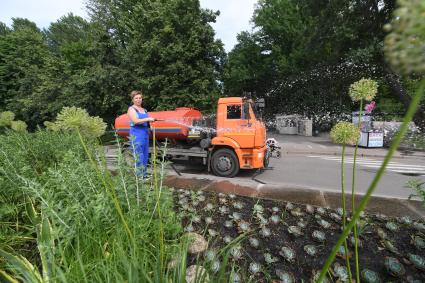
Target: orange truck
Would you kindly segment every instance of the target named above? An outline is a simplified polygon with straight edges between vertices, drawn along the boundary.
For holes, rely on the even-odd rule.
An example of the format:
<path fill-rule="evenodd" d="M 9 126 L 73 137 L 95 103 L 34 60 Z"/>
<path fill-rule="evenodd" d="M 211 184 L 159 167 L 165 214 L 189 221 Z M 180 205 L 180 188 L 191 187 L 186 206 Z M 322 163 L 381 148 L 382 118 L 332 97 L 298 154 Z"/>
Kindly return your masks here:
<path fill-rule="evenodd" d="M 169 158 L 186 157 L 190 160 L 200 159 L 204 165 L 208 166 L 208 171 L 222 177 L 235 177 L 241 169 L 262 169 L 268 166 L 270 153 L 266 143 L 266 130 L 264 122 L 260 118 L 259 112 L 264 106 L 264 100 L 258 100 L 254 103 L 251 99 L 238 97 L 227 97 L 218 99 L 217 113 L 213 116 L 203 116 L 201 112 L 193 108 L 178 108 L 172 111 L 149 112 L 149 116 L 157 120 L 151 123 L 151 137 L 154 133 L 157 141 L 167 140 L 167 148 L 163 150 Z M 129 135 L 130 122 L 126 113 L 115 119 L 115 128 L 118 135 L 125 137 Z"/>

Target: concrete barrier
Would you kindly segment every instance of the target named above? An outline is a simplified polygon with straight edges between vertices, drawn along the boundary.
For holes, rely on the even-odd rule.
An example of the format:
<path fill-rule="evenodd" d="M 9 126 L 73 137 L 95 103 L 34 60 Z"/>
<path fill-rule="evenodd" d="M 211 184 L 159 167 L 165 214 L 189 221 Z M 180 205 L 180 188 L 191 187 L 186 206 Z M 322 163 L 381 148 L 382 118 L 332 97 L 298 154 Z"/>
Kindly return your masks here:
<path fill-rule="evenodd" d="M 308 136 L 312 136 L 312 120 L 308 119 L 304 119 L 301 115 L 276 115 L 276 129 L 280 134 L 297 135 Z"/>

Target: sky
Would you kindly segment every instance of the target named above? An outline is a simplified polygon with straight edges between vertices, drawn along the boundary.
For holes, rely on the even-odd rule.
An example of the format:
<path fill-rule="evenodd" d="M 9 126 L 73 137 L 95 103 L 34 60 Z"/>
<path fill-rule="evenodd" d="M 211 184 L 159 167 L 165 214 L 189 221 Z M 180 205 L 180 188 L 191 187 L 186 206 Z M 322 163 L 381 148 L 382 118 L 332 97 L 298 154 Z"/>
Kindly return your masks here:
<path fill-rule="evenodd" d="M 36 23 L 39 28 L 47 28 L 51 22 L 55 22 L 61 17 L 71 12 L 88 20 L 88 16 L 85 7 L 84 0 L 0 0 L 0 21 L 9 26 L 11 25 L 13 17 L 17 17 L 26 18 Z M 250 23 L 253 13 L 255 4 L 258 0 L 200 0 L 201 7 L 210 9 L 214 11 L 220 10 L 220 15 L 212 25 L 216 32 L 216 38 L 221 39 L 227 52 L 231 50 L 237 42 L 236 38 L 237 34 L 243 31 L 251 31 L 252 27 Z"/>

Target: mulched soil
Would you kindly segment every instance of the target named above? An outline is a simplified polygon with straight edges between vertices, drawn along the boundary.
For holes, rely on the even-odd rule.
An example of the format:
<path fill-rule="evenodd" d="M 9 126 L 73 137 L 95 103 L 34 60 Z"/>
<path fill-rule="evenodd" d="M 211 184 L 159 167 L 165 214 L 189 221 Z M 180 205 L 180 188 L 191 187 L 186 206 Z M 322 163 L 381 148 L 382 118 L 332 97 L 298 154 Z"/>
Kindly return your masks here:
<path fill-rule="evenodd" d="M 186 230 L 196 232 L 207 238 L 210 250 L 221 250 L 228 245 L 224 241 L 225 236 L 229 236 L 235 239 L 241 235 L 234 220 L 232 228 L 224 227 L 225 220 L 231 220 L 230 216 L 235 212 L 241 213 L 243 220 L 250 223 L 250 230 L 240 243 L 243 253 L 242 259 L 234 260 L 230 257 L 229 268 L 232 264 L 239 267 L 238 274 L 242 277 L 241 282 L 255 281 L 262 282 L 270 282 L 274 280 L 280 280 L 275 270 L 279 270 L 293 274 L 296 282 L 311 282 L 314 272 L 322 268 L 341 231 L 341 221 L 337 221 L 330 217 L 330 213 L 341 214 L 341 212 L 327 208 L 314 207 L 313 214 L 306 211 L 306 205 L 296 204 L 289 204 L 285 202 L 259 199 L 239 196 L 180 190 L 174 190 L 175 209 L 182 214 L 182 223 Z M 417 269 L 408 259 L 409 253 L 425 257 L 425 250 L 414 246 L 412 242 L 412 236 L 419 236 L 425 239 L 424 231 L 417 227 L 413 223 L 424 225 L 424 220 L 417 220 L 390 218 L 383 215 L 372 215 L 366 214 L 362 217 L 363 227 L 359 228 L 360 238 L 364 246 L 359 248 L 360 270 L 369 269 L 378 273 L 382 282 L 425 282 L 425 270 Z M 274 214 L 280 215 L 280 224 L 269 223 L 265 225 L 271 232 L 271 236 L 265 237 L 260 235 L 260 222 L 253 210 L 255 204 L 263 206 L 263 218 L 268 219 Z M 390 274 L 384 264 L 385 257 L 397 258 L 405 268 L 405 274 L 396 277 Z M 290 247 L 296 252 L 296 259 L 292 262 L 286 261 L 279 253 L 283 246 Z M 385 247 L 382 239 L 377 232 L 378 228 L 382 229 L 387 235 L 385 239 L 391 242 L 397 249 L 399 253 L 391 251 Z M 298 226 L 302 223 L 307 224 L 301 230 L 303 235 L 297 237 L 287 231 L 289 226 Z M 315 230 L 325 232 L 326 240 L 322 243 L 312 238 L 312 234 Z M 304 250 L 304 245 L 313 245 L 319 250 L 315 256 L 308 255 Z M 253 274 L 249 269 L 249 265 L 254 262 L 261 264 L 261 272 Z M 248 237 L 256 237 L 260 243 L 258 248 L 253 248 L 249 243 Z M 269 253 L 278 260 L 273 263 L 266 263 L 264 253 Z M 188 265 L 199 263 L 202 257 L 189 256 Z M 320 218 L 332 224 L 329 228 L 324 228 L 317 222 Z M 336 267 L 335 263 L 345 266 L 345 259 L 338 257 L 332 266 Z M 396 223 L 397 230 L 393 231 L 386 227 L 386 223 Z M 225 206 L 229 209 L 229 213 L 220 213 L 219 207 Z M 337 281 L 338 277 L 335 272 L 328 277 L 333 282 Z M 208 225 L 204 222 L 206 217 L 212 217 L 214 223 Z M 354 255 L 351 259 L 351 269 L 355 278 Z M 233 206 L 237 202 L 243 203 L 243 208 L 238 209 Z M 214 206 L 212 210 L 207 210 L 207 202 Z M 201 217 L 199 224 L 193 221 L 197 216 Z M 280 212 L 274 213 L 272 207 L 277 207 Z M 350 251 L 354 253 L 353 245 L 349 244 Z M 302 212 L 302 216 L 293 216 L 297 212 Z M 211 236 L 210 233 L 215 231 L 219 234 Z M 223 255 L 218 259 L 223 262 Z"/>

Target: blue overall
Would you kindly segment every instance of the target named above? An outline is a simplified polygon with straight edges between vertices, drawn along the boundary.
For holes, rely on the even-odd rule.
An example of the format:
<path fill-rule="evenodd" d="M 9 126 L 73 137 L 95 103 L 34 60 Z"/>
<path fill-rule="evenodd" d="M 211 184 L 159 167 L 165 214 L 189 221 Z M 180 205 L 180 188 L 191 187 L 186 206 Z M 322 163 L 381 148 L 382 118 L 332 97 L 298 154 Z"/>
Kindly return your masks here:
<path fill-rule="evenodd" d="M 147 122 L 140 124 L 135 124 L 132 122 L 130 122 L 130 138 L 133 150 L 133 154 L 135 158 L 137 170 L 137 174 L 143 176 L 143 177 L 147 176 L 147 169 L 149 149 L 149 126 Z M 136 110 L 137 118 L 141 119 L 148 118 L 147 112 L 143 113 Z"/>

